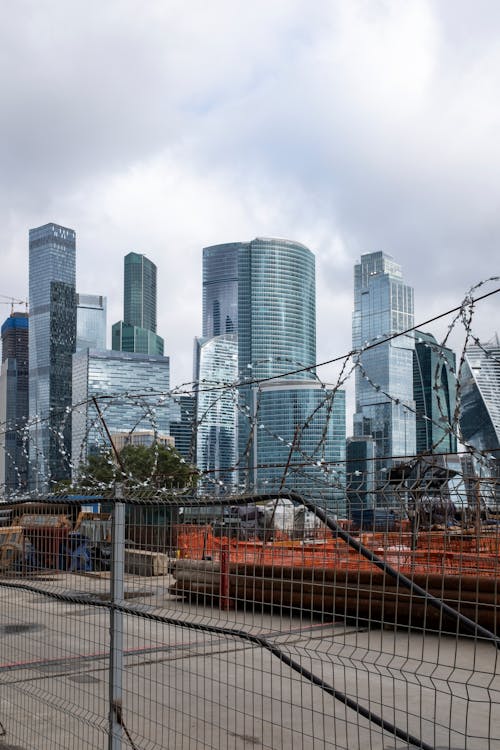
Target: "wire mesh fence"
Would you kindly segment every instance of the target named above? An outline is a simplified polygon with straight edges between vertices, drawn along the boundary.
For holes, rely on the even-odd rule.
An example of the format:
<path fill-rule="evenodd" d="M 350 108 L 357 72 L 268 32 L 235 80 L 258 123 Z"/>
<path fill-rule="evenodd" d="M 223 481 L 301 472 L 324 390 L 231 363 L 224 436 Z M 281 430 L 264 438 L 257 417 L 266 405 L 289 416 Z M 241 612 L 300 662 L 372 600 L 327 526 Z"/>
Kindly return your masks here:
<path fill-rule="evenodd" d="M 490 477 L 477 480 L 469 503 L 457 508 L 443 492 L 415 498 L 415 487 L 387 487 L 376 513 L 339 517 L 326 507 L 285 487 L 280 493 L 206 498 L 191 496 L 159 499 L 156 493 L 125 491 L 87 500 L 62 497 L 4 506 L 11 513 L 0 530 L 1 574 L 0 658 L 2 746 L 14 748 L 321 748 L 465 748 L 469 749 L 500 748 L 499 610 L 498 605 L 499 528 L 496 508 L 484 501 L 496 484 Z"/>
<path fill-rule="evenodd" d="M 170 389 L 119 390 L 96 370 L 73 393 L 73 405 L 0 424 L 0 451 L 5 460 L 0 511 L 0 748 L 22 750 L 67 748 L 156 749 L 283 748 L 500 750 L 499 605 L 498 592 L 500 497 L 498 434 L 499 338 L 483 346 L 472 331 L 475 306 L 500 290 L 478 295 L 482 282 L 472 288 L 460 305 L 417 326 L 375 337 L 340 357 L 305 366 L 280 355 L 239 368 L 233 337 L 211 353 L 218 358 L 196 382 Z M 391 341 L 402 339 L 409 347 L 406 396 L 372 364 Z M 345 440 L 346 384 L 351 377 L 367 408 L 355 413 L 355 437 Z M 453 314 L 442 342 L 417 329 Z M 461 352 L 457 358 L 448 346 L 451 333 L 463 328 Z M 336 371 L 330 385 L 317 372 L 328 365 Z"/>

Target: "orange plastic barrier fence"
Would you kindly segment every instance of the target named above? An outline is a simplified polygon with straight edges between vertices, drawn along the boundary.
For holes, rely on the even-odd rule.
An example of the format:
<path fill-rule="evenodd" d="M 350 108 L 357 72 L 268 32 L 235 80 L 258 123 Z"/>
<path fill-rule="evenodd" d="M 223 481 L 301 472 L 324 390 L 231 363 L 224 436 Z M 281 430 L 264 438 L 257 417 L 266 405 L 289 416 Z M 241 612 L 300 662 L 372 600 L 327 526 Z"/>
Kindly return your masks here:
<path fill-rule="evenodd" d="M 224 537 L 214 537 L 210 526 L 184 526 L 178 528 L 177 541 L 180 558 L 220 560 L 222 547 L 229 549 L 229 562 L 288 567 L 294 566 L 349 570 L 367 570 L 373 567 L 370 562 L 340 539 L 335 539 L 331 535 L 314 539 L 306 542 L 290 540 L 281 534 L 274 541 L 265 543 L 258 540 L 241 541 Z M 481 537 L 479 541 L 469 536 L 454 537 L 438 532 L 423 532 L 418 537 L 417 549 L 412 549 L 412 535 L 408 533 L 361 533 L 360 541 L 388 564 L 404 573 L 436 573 L 453 575 L 470 574 L 484 575 L 490 577 L 500 574 L 499 546 L 497 537 Z"/>

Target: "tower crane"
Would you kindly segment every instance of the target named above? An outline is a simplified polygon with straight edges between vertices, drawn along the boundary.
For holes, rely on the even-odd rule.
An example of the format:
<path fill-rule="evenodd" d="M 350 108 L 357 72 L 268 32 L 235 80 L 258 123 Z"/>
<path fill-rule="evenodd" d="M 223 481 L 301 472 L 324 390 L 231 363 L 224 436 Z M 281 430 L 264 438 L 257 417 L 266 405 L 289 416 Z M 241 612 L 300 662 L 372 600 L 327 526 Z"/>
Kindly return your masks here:
<path fill-rule="evenodd" d="M 28 311 L 28 300 L 24 299 L 25 300 L 20 300 L 15 298 L 11 296 L 0 294 L 0 304 L 11 304 L 11 315 L 13 314 L 15 305 L 24 305 L 27 313 Z"/>

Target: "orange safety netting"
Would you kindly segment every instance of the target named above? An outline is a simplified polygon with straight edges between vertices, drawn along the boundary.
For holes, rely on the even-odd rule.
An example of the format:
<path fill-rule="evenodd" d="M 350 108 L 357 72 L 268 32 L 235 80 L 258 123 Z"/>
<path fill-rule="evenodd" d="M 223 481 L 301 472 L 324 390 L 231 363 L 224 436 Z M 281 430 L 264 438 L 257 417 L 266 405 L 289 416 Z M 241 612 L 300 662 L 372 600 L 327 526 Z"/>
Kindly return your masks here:
<path fill-rule="evenodd" d="M 341 539 L 336 539 L 330 531 L 307 542 L 289 539 L 286 535 L 278 532 L 272 542 L 263 542 L 259 540 L 242 541 L 225 537 L 215 537 L 210 526 L 193 526 L 185 525 L 177 529 L 178 554 L 180 558 L 220 560 L 221 548 L 229 549 L 229 563 L 236 563 L 291 567 L 313 567 L 346 570 L 368 570 L 374 565 Z M 376 532 L 360 534 L 360 542 L 388 564 L 404 573 L 437 573 L 450 575 L 473 574 L 491 577 L 500 573 L 498 537 L 482 537 L 478 539 L 468 536 L 451 536 L 438 532 L 421 532 L 416 539 L 417 547 L 411 533 Z"/>

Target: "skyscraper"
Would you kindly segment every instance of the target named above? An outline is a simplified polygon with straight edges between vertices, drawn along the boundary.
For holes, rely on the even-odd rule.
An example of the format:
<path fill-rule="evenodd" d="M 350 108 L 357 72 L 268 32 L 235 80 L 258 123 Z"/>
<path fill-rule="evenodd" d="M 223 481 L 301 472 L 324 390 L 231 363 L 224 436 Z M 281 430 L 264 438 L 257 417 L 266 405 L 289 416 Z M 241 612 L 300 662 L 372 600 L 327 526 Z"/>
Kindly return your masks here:
<path fill-rule="evenodd" d="M 77 293 L 76 297 L 77 307 L 77 332 L 76 351 L 87 348 L 103 350 L 106 348 L 106 297 L 98 295 L 90 295 Z"/>
<path fill-rule="evenodd" d="M 236 485 L 237 436 L 237 392 L 229 387 L 237 381 L 238 365 L 238 343 L 236 334 L 225 334 L 206 339 L 198 339 L 196 356 L 197 370 L 195 378 L 197 385 L 196 463 L 197 467 L 201 474 L 200 486 L 206 491 L 217 494 L 221 485 L 232 486 Z"/>
<path fill-rule="evenodd" d="M 0 493 L 7 495 L 20 491 L 28 491 L 28 444 L 26 428 L 29 410 L 28 371 L 29 360 L 28 331 L 28 313 L 13 312 L 1 327 L 2 347 L 2 364 L 0 382 Z"/>
<path fill-rule="evenodd" d="M 75 281 L 76 251 L 74 230 L 51 223 L 29 230 L 29 294 L 30 314 L 29 337 L 29 393 L 31 486 L 35 491 L 45 492 L 57 481 L 68 478 L 70 474 L 69 458 L 71 451 L 71 420 L 69 414 L 72 402 L 72 357 L 76 344 L 76 304 Z"/>
<path fill-rule="evenodd" d="M 131 252 L 124 257 L 124 322 L 156 333 L 157 323 L 157 266 L 143 254 Z"/>
<path fill-rule="evenodd" d="M 124 258 L 124 319 L 112 325 L 112 350 L 159 355 L 163 355 L 164 349 L 164 340 L 156 334 L 157 322 L 157 267 L 145 255 L 131 252 Z"/>
<path fill-rule="evenodd" d="M 282 486 L 316 499 L 323 505 L 343 514 L 345 510 L 344 486 L 345 482 L 344 460 L 345 456 L 345 391 L 335 390 L 316 381 L 284 378 L 252 388 L 255 406 L 254 418 L 251 423 L 253 432 L 248 451 L 250 468 L 248 475 L 252 488 L 261 492 L 277 490 Z"/>
<path fill-rule="evenodd" d="M 239 359 L 240 377 L 264 378 L 278 376 L 300 367 L 313 367 L 309 371 L 288 376 L 294 379 L 310 379 L 315 373 L 316 339 L 315 259 L 312 252 L 302 244 L 284 239 L 257 238 L 251 242 L 243 244 L 240 251 L 239 274 L 238 313 Z"/>
<path fill-rule="evenodd" d="M 99 351 L 86 349 L 76 353 L 73 358 L 73 392 L 75 405 L 72 418 L 73 431 L 72 452 L 73 474 L 77 475 L 79 466 L 86 461 L 89 454 L 96 453 L 104 446 L 109 447 L 109 442 L 92 400 L 93 396 L 106 398 L 99 404 L 110 433 L 119 433 L 123 438 L 123 433 L 148 433 L 148 438 L 152 443 L 156 431 L 162 439 L 169 433 L 169 415 L 170 405 L 161 395 L 169 390 L 169 357 L 112 351 Z"/>
<path fill-rule="evenodd" d="M 196 463 L 195 450 L 195 398 L 190 394 L 186 394 L 175 397 L 173 401 L 171 411 L 170 434 L 175 439 L 175 447 L 179 454 L 189 463 L 193 465 Z"/>
<path fill-rule="evenodd" d="M 197 384 L 196 401 L 196 465 L 201 474 L 200 489 L 216 494 L 227 485 L 233 486 L 237 478 L 237 473 L 234 468 L 237 457 L 237 394 L 229 389 L 228 384 L 237 382 L 238 376 L 238 298 L 240 253 L 243 243 L 234 242 L 203 248 L 203 283 L 202 338 L 195 339 L 194 366 L 194 379 Z"/>
<path fill-rule="evenodd" d="M 246 247 L 245 243 L 229 243 L 203 248 L 203 337 L 207 339 L 220 335 L 237 333 L 238 321 L 238 295 L 239 261 L 241 248 Z"/>
<path fill-rule="evenodd" d="M 354 281 L 353 348 L 359 350 L 369 343 L 378 344 L 360 355 L 361 367 L 356 370 L 356 409 L 354 417 L 354 436 L 371 436 L 375 439 L 378 469 L 386 469 L 392 464 L 394 458 L 414 455 L 416 447 L 415 414 L 415 404 L 413 398 L 413 370 L 414 336 L 400 336 L 388 341 L 382 341 L 385 336 L 406 330 L 414 325 L 413 288 L 404 283 L 401 266 L 390 256 L 381 251 L 362 255 L 360 263 L 354 267 Z"/>
<path fill-rule="evenodd" d="M 285 239 L 257 238 L 249 242 L 230 243 L 208 247 L 203 249 L 203 337 L 208 338 L 224 334 L 238 333 L 239 362 L 240 378 L 275 376 L 300 366 L 313 366 L 315 362 L 316 337 L 315 262 L 313 253 L 302 244 Z M 292 377 L 308 379 L 315 371 L 311 370 Z"/>
<path fill-rule="evenodd" d="M 373 508 L 375 504 L 375 488 L 374 473 L 375 443 L 372 437 L 368 436 L 348 437 L 346 447 L 346 484 L 347 510 L 349 517 L 358 517 L 366 510 Z"/>
<path fill-rule="evenodd" d="M 342 440 L 337 449 L 331 442 L 337 436 L 335 420 L 344 421 L 343 393 L 335 399 L 314 380 L 316 348 L 315 269 L 314 254 L 304 245 L 289 240 L 272 238 L 257 238 L 249 242 L 224 244 L 205 248 L 203 252 L 203 331 L 205 340 L 237 340 L 237 369 L 222 373 L 215 356 L 203 372 L 205 380 L 221 383 L 220 395 L 229 389 L 221 384 L 239 380 L 237 400 L 238 417 L 234 429 L 240 484 L 272 490 L 280 486 L 279 471 L 275 465 L 271 476 L 263 466 L 269 462 L 281 465 L 281 477 L 284 470 L 290 448 L 296 434 L 291 463 L 309 464 L 307 471 L 299 472 L 296 466 L 288 478 L 288 485 L 300 476 L 303 485 L 324 486 L 324 471 L 319 466 L 322 456 L 341 460 L 345 454 L 345 425 L 341 428 Z M 227 412 L 203 408 L 207 435 L 215 435 L 217 425 L 228 425 L 235 416 L 235 404 L 227 398 Z M 219 462 L 219 466 L 231 467 L 235 461 L 233 448 Z M 326 419 L 318 441 L 318 424 L 309 410 Z M 322 408 L 321 399 L 334 401 L 334 409 Z M 277 378 L 267 387 L 258 381 L 266 378 Z M 300 425 L 309 422 L 309 431 L 301 431 Z M 228 354 L 223 367 L 228 368 L 232 360 Z M 201 418 L 199 398 L 197 414 L 198 426 Z M 303 372 L 290 373 L 303 367 L 311 368 Z"/>
<path fill-rule="evenodd" d="M 456 434 L 452 430 L 456 430 L 456 425 L 453 424 L 456 404 L 456 357 L 452 350 L 447 347 L 439 345 L 432 334 L 414 331 L 415 345 L 413 364 L 414 395 L 416 410 L 416 453 L 456 453 L 457 445 Z"/>
<path fill-rule="evenodd" d="M 462 435 L 465 441 L 478 450 L 483 452 L 487 462 L 490 455 L 494 459 L 490 463 L 498 474 L 500 463 L 500 342 L 497 334 L 489 343 L 468 346 L 465 353 L 465 361 L 460 380 L 461 399 L 460 424 Z"/>

